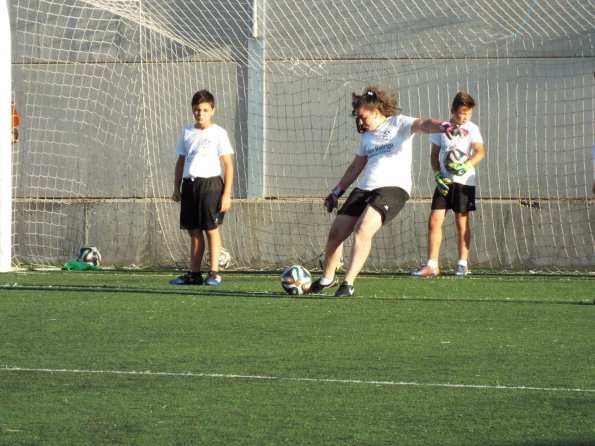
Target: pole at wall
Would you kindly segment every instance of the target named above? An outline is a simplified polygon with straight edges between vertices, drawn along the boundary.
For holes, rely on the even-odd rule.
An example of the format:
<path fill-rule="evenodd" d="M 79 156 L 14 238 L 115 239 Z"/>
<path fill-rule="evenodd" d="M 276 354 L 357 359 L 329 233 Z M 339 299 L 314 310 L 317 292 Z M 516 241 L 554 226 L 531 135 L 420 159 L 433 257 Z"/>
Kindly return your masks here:
<path fill-rule="evenodd" d="M 247 92 L 246 91 L 247 106 L 248 157 L 247 188 L 248 198 L 264 198 L 266 191 L 265 172 L 266 150 L 266 133 L 265 129 L 266 121 L 266 111 L 265 94 L 266 88 L 265 65 L 265 12 L 266 0 L 253 0 L 252 34 L 248 41 Z"/>
<path fill-rule="evenodd" d="M 12 245 L 12 148 L 11 139 L 12 135 L 11 118 L 12 114 L 11 107 L 12 88 L 11 67 L 11 36 L 8 5 L 8 0 L 0 0 L 0 47 L 0 272 L 7 272 L 11 270 Z"/>

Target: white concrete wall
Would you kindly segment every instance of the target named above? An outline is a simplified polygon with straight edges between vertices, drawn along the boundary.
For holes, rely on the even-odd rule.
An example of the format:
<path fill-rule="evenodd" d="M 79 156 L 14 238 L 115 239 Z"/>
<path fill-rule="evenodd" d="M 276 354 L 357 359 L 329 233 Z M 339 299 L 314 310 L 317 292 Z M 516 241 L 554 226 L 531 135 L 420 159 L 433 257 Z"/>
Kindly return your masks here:
<path fill-rule="evenodd" d="M 177 205 L 168 201 L 173 183 L 173 147 L 183 126 L 192 121 L 189 102 L 194 91 L 208 87 L 217 97 L 216 121 L 228 130 L 236 151 L 235 205 L 223 227 L 224 243 L 239 266 L 279 266 L 296 261 L 308 263 L 322 250 L 330 221 L 318 203 L 339 178 L 353 156 L 358 137 L 351 118 L 351 93 L 370 83 L 398 92 L 403 114 L 446 119 L 452 98 L 458 90 L 468 90 L 478 102 L 474 118 L 484 135 L 487 155 L 479 170 L 479 210 L 473 218 L 474 235 L 472 263 L 492 268 L 594 269 L 594 252 L 591 148 L 595 140 L 594 33 L 582 6 L 560 0 L 568 8 L 543 3 L 525 22 L 526 1 L 498 3 L 482 0 L 454 15 L 451 5 L 443 2 L 416 4 L 399 0 L 380 14 L 338 3 L 298 2 L 288 11 L 286 2 L 267 1 L 267 108 L 266 199 L 260 202 L 243 200 L 250 177 L 246 121 L 247 106 L 246 47 L 251 28 L 251 2 L 224 1 L 185 7 L 178 1 L 147 1 L 142 15 L 132 8 L 109 12 L 68 0 L 51 5 L 33 0 L 12 2 L 14 92 L 21 115 L 21 140 L 15 147 L 15 263 L 59 263 L 70 258 L 83 243 L 97 245 L 110 265 L 183 266 L 187 257 L 187 238 L 178 228 Z M 415 137 L 412 199 L 398 219 L 379 234 L 368 268 L 405 268 L 425 259 L 426 220 L 434 184 L 429 167 L 427 138 Z M 454 262 L 454 240 L 450 221 L 445 234 L 444 261 Z"/>

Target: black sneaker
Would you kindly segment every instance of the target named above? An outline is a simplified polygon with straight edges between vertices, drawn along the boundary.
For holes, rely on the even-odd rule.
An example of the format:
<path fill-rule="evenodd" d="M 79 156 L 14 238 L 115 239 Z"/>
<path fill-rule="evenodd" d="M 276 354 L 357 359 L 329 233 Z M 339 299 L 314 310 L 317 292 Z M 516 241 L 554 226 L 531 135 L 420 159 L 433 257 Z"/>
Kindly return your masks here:
<path fill-rule="evenodd" d="M 201 273 L 193 273 L 189 272 L 177 278 L 170 280 L 169 284 L 176 285 L 202 285 L 204 280 Z"/>
<path fill-rule="evenodd" d="M 355 291 L 354 286 L 349 284 L 345 281 L 339 286 L 339 287 L 335 294 L 335 297 L 348 297 L 353 296 Z"/>
<path fill-rule="evenodd" d="M 335 276 L 330 284 L 324 285 L 320 284 L 321 279 L 315 280 L 317 281 L 312 282 L 311 286 L 307 293 L 310 294 L 320 294 L 323 289 L 328 288 L 335 287 L 338 282 L 336 276 Z"/>

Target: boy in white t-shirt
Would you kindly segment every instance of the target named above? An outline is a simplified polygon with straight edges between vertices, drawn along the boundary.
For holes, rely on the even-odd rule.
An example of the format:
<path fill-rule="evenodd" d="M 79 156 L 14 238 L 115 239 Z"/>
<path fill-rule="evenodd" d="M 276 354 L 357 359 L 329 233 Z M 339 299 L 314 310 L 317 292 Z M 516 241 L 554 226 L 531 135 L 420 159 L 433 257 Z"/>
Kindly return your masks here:
<path fill-rule="evenodd" d="M 224 214 L 231 206 L 231 192 L 233 181 L 233 150 L 226 131 L 211 121 L 215 111 L 215 98 L 208 90 L 201 90 L 194 94 L 191 103 L 195 124 L 187 127 L 183 130 L 175 149 L 178 158 L 175 167 L 174 189 L 172 199 L 177 202 L 181 202 L 180 227 L 187 230 L 191 239 L 190 272 L 170 281 L 172 285 L 221 285 L 221 278 L 218 272 L 218 264 L 221 251 L 221 239 L 218 227 L 223 222 Z M 208 241 L 210 266 L 207 278 L 203 279 L 201 268 L 202 259 L 205 251 L 204 232 Z"/>
<path fill-rule="evenodd" d="M 468 213 L 476 210 L 475 201 L 475 168 L 484 157 L 483 141 L 478 126 L 470 121 L 475 103 L 474 99 L 467 93 L 459 92 L 454 98 L 451 109 L 451 124 L 460 126 L 461 134 L 455 138 L 449 139 L 438 133 L 430 135 L 431 149 L 430 159 L 437 186 L 433 196 L 428 225 L 428 261 L 419 268 L 411 272 L 412 275 L 425 277 L 436 276 L 440 274 L 440 270 L 438 262 L 440 248 L 442 240 L 442 227 L 446 213 L 451 208 L 455 214 L 457 240 L 458 262 L 454 274 L 458 276 L 464 276 L 469 273 L 468 262 L 468 255 L 471 236 Z M 450 162 L 449 168 L 455 174 L 450 174 L 446 169 L 445 162 L 449 163 L 446 159 L 449 152 L 454 149 L 458 149 L 469 157 L 465 163 Z"/>

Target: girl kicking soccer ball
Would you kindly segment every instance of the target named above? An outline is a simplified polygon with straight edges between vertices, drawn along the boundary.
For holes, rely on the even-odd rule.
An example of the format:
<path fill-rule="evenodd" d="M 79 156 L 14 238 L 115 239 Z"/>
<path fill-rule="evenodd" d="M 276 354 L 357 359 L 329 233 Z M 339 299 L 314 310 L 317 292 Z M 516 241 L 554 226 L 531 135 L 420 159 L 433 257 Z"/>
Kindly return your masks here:
<path fill-rule="evenodd" d="M 324 201 L 324 205 L 329 213 L 338 207 L 339 199 L 354 181 L 362 174 L 359 181 L 338 213 L 330 228 L 325 251 L 325 262 L 322 277 L 313 282 L 309 292 L 317 294 L 337 284 L 336 267 L 342 254 L 344 241 L 353 233 L 354 237 L 350 260 L 343 282 L 335 293 L 335 297 L 354 296 L 354 283 L 369 254 L 373 236 L 382 226 L 395 218 L 409 198 L 412 186 L 411 172 L 412 162 L 412 138 L 417 133 L 443 133 L 450 139 L 459 134 L 459 127 L 448 122 L 403 116 L 398 113 L 397 102 L 393 95 L 370 85 L 361 95 L 352 93 L 352 114 L 355 119 L 358 132 L 362 135 L 353 160 L 338 183 Z"/>

